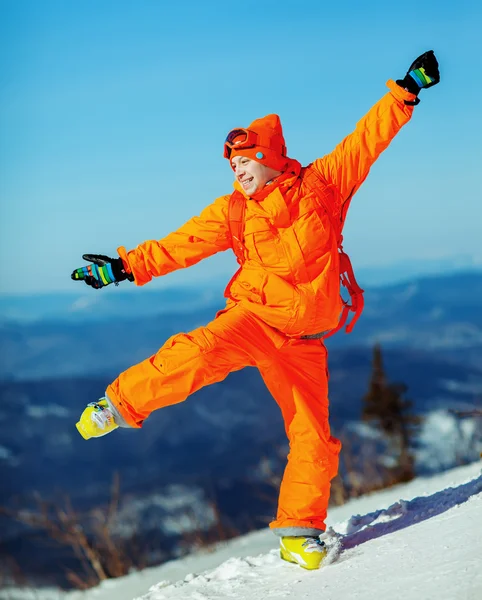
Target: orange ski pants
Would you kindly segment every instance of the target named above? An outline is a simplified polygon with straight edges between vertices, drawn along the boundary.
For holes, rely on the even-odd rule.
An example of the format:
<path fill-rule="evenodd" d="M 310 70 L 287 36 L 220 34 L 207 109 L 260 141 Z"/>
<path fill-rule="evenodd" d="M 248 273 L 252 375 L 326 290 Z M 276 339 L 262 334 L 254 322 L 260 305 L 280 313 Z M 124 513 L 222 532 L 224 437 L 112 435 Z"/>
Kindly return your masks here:
<path fill-rule="evenodd" d="M 328 418 L 328 386 L 327 351 L 321 340 L 301 340 L 288 337 L 264 323 L 251 313 L 236 305 L 219 313 L 211 323 L 187 333 L 173 335 L 156 354 L 123 372 L 107 389 L 107 395 L 130 426 L 139 427 L 152 411 L 186 400 L 188 396 L 204 386 L 223 380 L 229 373 L 247 366 L 256 366 L 269 390 L 281 409 L 290 446 L 290 451 L 280 490 L 277 517 L 269 526 L 279 535 L 316 535 L 324 531 L 330 491 L 330 481 L 337 473 L 340 442 L 331 436 Z"/>

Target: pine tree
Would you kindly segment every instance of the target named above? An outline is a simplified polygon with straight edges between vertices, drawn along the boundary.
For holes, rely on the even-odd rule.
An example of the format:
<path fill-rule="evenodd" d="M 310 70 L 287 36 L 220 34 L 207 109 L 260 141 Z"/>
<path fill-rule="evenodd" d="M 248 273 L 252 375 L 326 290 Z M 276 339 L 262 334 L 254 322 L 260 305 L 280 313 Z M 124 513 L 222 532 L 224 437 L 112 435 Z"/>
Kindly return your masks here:
<path fill-rule="evenodd" d="M 363 398 L 363 408 L 362 417 L 364 421 L 379 420 L 383 430 L 385 429 L 382 423 L 385 419 L 385 413 L 384 392 L 387 386 L 387 382 L 384 370 L 380 344 L 376 344 L 373 351 L 372 368 L 372 373 L 368 392 Z"/>
<path fill-rule="evenodd" d="M 390 383 L 387 379 L 384 368 L 381 348 L 378 343 L 374 348 L 373 354 L 372 373 L 368 391 L 363 400 L 362 420 L 367 421 L 373 421 L 379 426 L 388 441 L 391 450 L 397 458 L 397 467 L 391 471 L 397 481 L 408 481 L 414 478 L 414 461 L 411 448 L 417 427 L 422 419 L 412 413 L 413 402 L 405 397 L 407 386 L 401 383 Z"/>

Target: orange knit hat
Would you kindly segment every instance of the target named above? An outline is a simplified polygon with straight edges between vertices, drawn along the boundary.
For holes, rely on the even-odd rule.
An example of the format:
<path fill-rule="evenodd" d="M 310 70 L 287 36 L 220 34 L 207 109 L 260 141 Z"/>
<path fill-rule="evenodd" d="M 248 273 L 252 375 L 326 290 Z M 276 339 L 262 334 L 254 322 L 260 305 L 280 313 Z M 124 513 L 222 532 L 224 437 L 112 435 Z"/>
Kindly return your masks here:
<path fill-rule="evenodd" d="M 281 172 L 285 169 L 288 162 L 287 151 L 283 135 L 282 128 L 279 116 L 275 114 L 271 114 L 253 121 L 247 129 L 240 128 L 234 129 L 229 133 L 226 139 L 224 149 L 224 156 L 230 160 L 237 155 L 245 156 L 258 162 Z"/>

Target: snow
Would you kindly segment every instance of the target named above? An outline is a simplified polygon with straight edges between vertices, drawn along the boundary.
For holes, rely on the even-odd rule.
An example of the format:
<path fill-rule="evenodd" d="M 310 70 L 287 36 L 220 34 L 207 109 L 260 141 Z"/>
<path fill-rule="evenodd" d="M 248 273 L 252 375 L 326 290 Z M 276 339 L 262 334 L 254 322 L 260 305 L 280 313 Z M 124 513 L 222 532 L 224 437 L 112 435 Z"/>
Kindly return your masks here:
<path fill-rule="evenodd" d="M 415 453 L 417 469 L 427 473 L 436 473 L 462 463 L 469 462 L 482 452 L 482 420 L 478 417 L 460 419 L 446 410 L 440 409 L 429 413 L 425 416 L 420 433 L 417 440 L 417 449 Z"/>
<path fill-rule="evenodd" d="M 10 449 L 0 445 L 0 460 L 6 460 L 10 459 L 13 455 Z"/>
<path fill-rule="evenodd" d="M 165 493 L 150 495 L 144 499 L 137 498 L 122 504 L 114 520 L 113 527 L 113 532 L 125 537 L 132 535 L 139 529 L 139 522 L 146 529 L 160 528 L 166 534 L 180 534 L 200 528 L 206 530 L 215 522 L 214 510 L 210 503 L 206 500 L 204 491 L 200 488 L 179 484 L 167 486 Z"/>
<path fill-rule="evenodd" d="M 118 579 L 105 582 L 97 588 L 84 592 L 57 593 L 53 590 L 9 593 L 0 598 L 50 600 L 259 600 L 275 598 L 294 600 L 321 598 L 325 600 L 370 600 L 388 597 L 392 600 L 477 600 L 482 598 L 482 527 L 482 474 L 480 461 L 428 478 L 423 478 L 351 501 L 330 511 L 325 541 L 329 550 L 325 566 L 318 571 L 309 572 L 279 559 L 276 539 L 269 530 L 258 531 L 220 545 L 213 551 L 199 553 Z"/>
<path fill-rule="evenodd" d="M 57 417 L 68 417 L 70 414 L 68 410 L 63 406 L 53 403 L 43 405 L 35 405 L 29 404 L 26 408 L 26 416 L 30 418 L 36 418 L 40 419 L 52 416 Z"/>

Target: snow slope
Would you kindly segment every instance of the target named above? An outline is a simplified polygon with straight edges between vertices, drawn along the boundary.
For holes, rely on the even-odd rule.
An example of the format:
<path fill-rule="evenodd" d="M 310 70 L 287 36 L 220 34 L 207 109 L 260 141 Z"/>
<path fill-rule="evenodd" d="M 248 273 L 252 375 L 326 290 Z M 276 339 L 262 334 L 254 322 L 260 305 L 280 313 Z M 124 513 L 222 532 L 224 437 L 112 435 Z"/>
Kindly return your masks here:
<path fill-rule="evenodd" d="M 325 600 L 369 600 L 389 598 L 393 600 L 478 600 L 482 598 L 482 470 L 479 462 L 429 478 L 424 478 L 352 501 L 330 511 L 326 541 L 329 551 L 325 566 L 318 571 L 308 572 L 279 559 L 276 539 L 269 530 L 259 531 L 219 546 L 215 551 L 200 553 L 115 580 L 108 581 L 92 591 L 61 594 L 52 591 L 5 595 L 0 594 L 0 598 L 30 598 L 50 600 L 261 600 L 275 598 L 294 600 L 321 598 Z"/>

